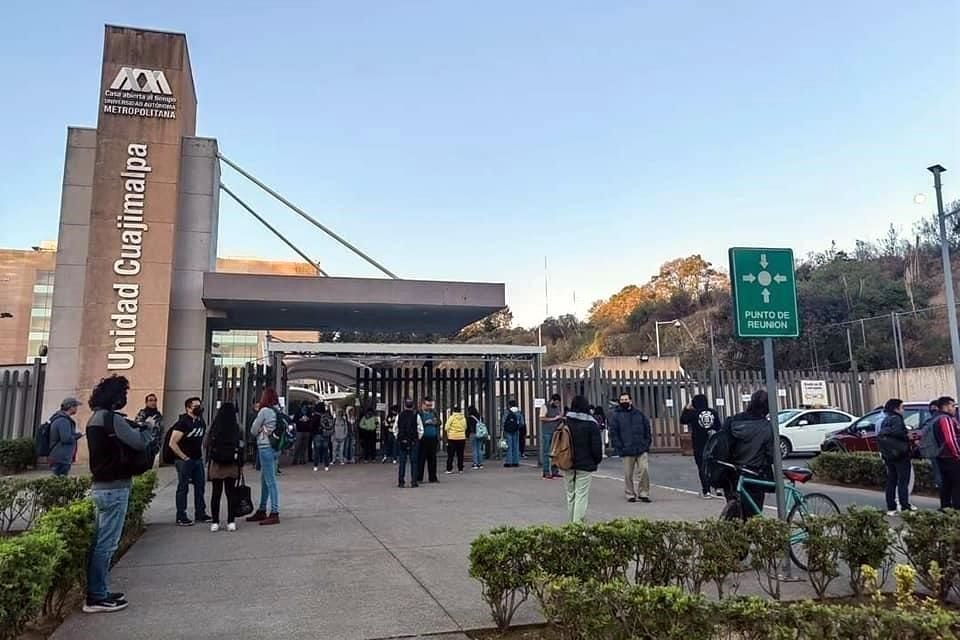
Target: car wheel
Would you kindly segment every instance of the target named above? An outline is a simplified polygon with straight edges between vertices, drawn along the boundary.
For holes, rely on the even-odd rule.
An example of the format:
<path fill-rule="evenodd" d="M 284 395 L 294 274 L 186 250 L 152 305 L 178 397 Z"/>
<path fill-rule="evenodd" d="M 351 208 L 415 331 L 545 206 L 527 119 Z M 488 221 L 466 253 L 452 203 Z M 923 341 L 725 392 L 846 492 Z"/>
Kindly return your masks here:
<path fill-rule="evenodd" d="M 792 450 L 792 446 L 789 440 L 785 438 L 781 437 L 780 440 L 780 449 L 781 459 L 785 459 L 791 454 Z"/>

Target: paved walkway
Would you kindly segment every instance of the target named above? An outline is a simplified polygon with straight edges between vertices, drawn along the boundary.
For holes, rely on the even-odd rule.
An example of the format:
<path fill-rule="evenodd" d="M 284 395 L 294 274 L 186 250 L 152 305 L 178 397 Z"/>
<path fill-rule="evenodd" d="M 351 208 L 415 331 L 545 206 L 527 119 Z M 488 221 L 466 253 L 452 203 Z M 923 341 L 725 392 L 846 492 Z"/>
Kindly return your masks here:
<path fill-rule="evenodd" d="M 112 589 L 125 591 L 132 606 L 120 614 L 72 615 L 53 637 L 57 640 L 152 640 L 181 638 L 363 640 L 448 634 L 444 640 L 462 639 L 461 631 L 492 626 L 488 610 L 481 600 L 479 584 L 468 576 L 468 552 L 471 539 L 495 526 L 564 522 L 563 481 L 543 481 L 533 464 L 513 470 L 491 465 L 484 470 L 440 477 L 441 483 L 403 490 L 396 488 L 396 466 L 375 464 L 335 467 L 329 474 L 306 467 L 286 467 L 280 481 L 282 523 L 277 527 L 262 527 L 241 522 L 239 532 L 212 534 L 207 527 L 180 528 L 174 527 L 174 482 L 168 471 L 148 516 L 149 530 L 113 570 Z M 629 504 L 623 498 L 618 463 L 608 460 L 594 482 L 588 519 L 603 520 L 634 514 L 657 519 L 696 519 L 715 516 L 723 505 L 718 501 L 704 501 L 686 492 L 655 488 L 653 505 Z M 529 604 L 518 612 L 516 624 L 539 621 L 537 611 Z M 247 476 L 257 500 L 260 480 L 251 470 Z"/>

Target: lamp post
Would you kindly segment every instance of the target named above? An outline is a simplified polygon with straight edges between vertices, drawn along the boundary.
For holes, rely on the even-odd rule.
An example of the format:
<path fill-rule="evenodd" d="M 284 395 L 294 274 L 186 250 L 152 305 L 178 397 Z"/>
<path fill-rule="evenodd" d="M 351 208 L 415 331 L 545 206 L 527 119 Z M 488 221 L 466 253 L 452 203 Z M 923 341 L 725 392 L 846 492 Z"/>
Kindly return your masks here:
<path fill-rule="evenodd" d="M 936 192 L 942 263 L 944 272 L 946 303 L 955 378 L 956 392 L 960 394 L 960 334 L 957 321 L 955 296 L 946 225 L 946 217 L 943 206 L 941 174 L 947 170 L 941 165 L 937 164 L 927 168 L 934 175 L 934 187 Z"/>
<path fill-rule="evenodd" d="M 657 357 L 660 358 L 661 354 L 660 338 L 659 327 L 662 325 L 671 325 L 678 329 L 683 328 L 686 330 L 692 341 L 696 341 L 691 331 L 681 319 L 675 319 L 670 321 L 659 321 L 655 322 L 656 347 Z"/>

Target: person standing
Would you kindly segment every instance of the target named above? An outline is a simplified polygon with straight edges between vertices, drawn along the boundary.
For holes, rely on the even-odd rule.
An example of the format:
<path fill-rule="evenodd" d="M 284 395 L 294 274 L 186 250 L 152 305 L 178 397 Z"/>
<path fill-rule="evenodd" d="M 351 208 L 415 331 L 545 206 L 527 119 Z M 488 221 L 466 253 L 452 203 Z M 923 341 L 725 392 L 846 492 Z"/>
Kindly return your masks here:
<path fill-rule="evenodd" d="M 235 488 L 242 463 L 241 455 L 243 440 L 242 432 L 238 419 L 236 406 L 229 402 L 225 402 L 220 406 L 210 428 L 207 443 L 207 457 L 209 461 L 209 476 L 212 486 L 210 507 L 212 519 L 211 532 L 218 532 L 220 528 L 220 510 L 222 493 L 226 495 L 227 507 L 227 531 L 236 531 L 235 515 L 236 507 L 236 497 Z"/>
<path fill-rule="evenodd" d="M 484 468 L 484 447 L 489 436 L 486 425 L 484 425 L 478 410 L 475 406 L 469 406 L 467 413 L 467 436 L 470 440 L 472 445 L 472 469 L 479 470 Z"/>
<path fill-rule="evenodd" d="M 423 432 L 418 453 L 417 482 L 422 484 L 425 468 L 428 472 L 428 483 L 438 483 L 437 468 L 437 455 L 440 433 L 440 420 L 434 408 L 434 403 L 432 398 L 428 396 L 422 402 L 419 418 L 423 426 Z"/>
<path fill-rule="evenodd" d="M 629 503 L 637 502 L 650 503 L 650 485 L 648 459 L 648 453 L 651 445 L 652 435 L 649 420 L 633 403 L 631 395 L 626 391 L 619 395 L 619 403 L 609 422 L 610 437 L 615 454 L 623 460 L 625 495 Z"/>
<path fill-rule="evenodd" d="M 176 458 L 175 463 L 178 475 L 178 484 L 176 492 L 176 525 L 181 526 L 191 526 L 195 523 L 187 517 L 187 497 L 192 484 L 194 493 L 194 513 L 196 522 L 207 523 L 211 522 L 211 518 L 206 513 L 205 494 L 205 478 L 203 460 L 203 444 L 207 426 L 202 418 L 203 410 L 200 397 L 190 397 L 185 402 L 186 412 L 180 416 L 173 429 L 169 445 Z"/>
<path fill-rule="evenodd" d="M 313 449 L 314 471 L 318 471 L 320 466 L 324 467 L 324 472 L 329 472 L 332 458 L 332 441 L 335 431 L 335 422 L 323 402 L 315 406 L 312 418 L 313 438 Z"/>
<path fill-rule="evenodd" d="M 767 392 L 761 389 L 752 394 L 745 411 L 728 418 L 722 428 L 730 433 L 730 463 L 738 467 L 743 467 L 755 473 L 759 479 L 774 483 L 773 468 L 773 454 L 774 448 L 773 428 L 768 416 L 769 410 L 769 402 Z M 760 510 L 750 516 L 762 514 L 765 494 L 764 488 L 750 485 L 745 489 Z M 725 491 L 728 500 L 734 497 L 734 489 L 737 478 L 733 477 Z"/>
<path fill-rule="evenodd" d="M 550 451 L 554 432 L 563 419 L 562 397 L 558 394 L 554 394 L 551 398 L 544 417 L 541 422 L 541 452 L 543 469 L 542 474 L 543 479 L 559 478 L 563 477 L 558 468 L 551 463 Z"/>
<path fill-rule="evenodd" d="M 294 448 L 292 465 L 307 464 L 308 457 L 312 457 L 311 447 L 312 437 L 312 408 L 308 403 L 304 402 L 298 407 L 296 425 L 296 438 Z"/>
<path fill-rule="evenodd" d="M 285 428 L 278 397 L 273 387 L 266 387 L 260 398 L 260 409 L 251 427 L 251 432 L 255 434 L 261 468 L 261 488 L 259 509 L 246 520 L 249 522 L 258 522 L 262 525 L 274 525 L 279 523 L 279 492 L 277 480 L 277 466 L 279 451 L 272 446 L 271 437 L 278 428 Z M 272 509 L 267 516 L 268 503 Z"/>
<path fill-rule="evenodd" d="M 447 449 L 446 474 L 453 474 L 454 457 L 456 459 L 457 471 L 461 475 L 463 473 L 467 426 L 467 420 L 460 406 L 454 406 L 451 414 L 448 418 L 444 426 L 447 442 Z"/>
<path fill-rule="evenodd" d="M 381 429 L 381 447 L 382 463 L 387 463 L 389 459 L 394 464 L 397 464 L 396 438 L 396 424 L 399 411 L 399 407 L 392 406 L 385 420 Z"/>
<path fill-rule="evenodd" d="M 600 429 L 594 417 L 590 415 L 590 404 L 584 396 L 577 396 L 572 400 L 570 410 L 566 415 L 565 422 L 570 430 L 573 467 L 565 473 L 566 501 L 569 523 L 582 523 L 588 506 L 590 488 L 593 474 L 603 459 L 603 449 Z"/>
<path fill-rule="evenodd" d="M 144 406 L 136 415 L 134 421 L 139 424 L 145 426 L 159 429 L 162 434 L 163 430 L 163 417 L 158 408 L 158 403 L 157 394 L 150 393 L 145 396 L 144 402 Z"/>
<path fill-rule="evenodd" d="M 906 511 L 914 510 L 910 503 L 909 483 L 911 472 L 911 445 L 903 415 L 903 401 L 894 397 L 884 404 L 884 417 L 877 437 L 878 447 L 887 472 L 885 492 L 888 516 L 896 516 L 900 510 Z"/>
<path fill-rule="evenodd" d="M 89 453 L 89 464 L 92 477 L 91 498 L 95 507 L 94 533 L 92 546 L 87 558 L 86 593 L 83 611 L 90 614 L 119 611 L 128 607 L 124 594 L 109 591 L 109 574 L 111 563 L 120 539 L 127 511 L 132 475 L 124 466 L 118 452 L 120 447 L 125 446 L 136 451 L 145 451 L 152 438 L 152 430 L 136 430 L 121 414 L 115 413 L 126 407 L 129 383 L 126 377 L 113 375 L 100 381 L 91 393 L 88 404 L 93 413 L 85 426 Z"/>
<path fill-rule="evenodd" d="M 935 487 L 939 490 L 942 484 L 942 480 L 938 460 L 936 457 L 928 458 L 931 468 L 933 482 Z M 924 424 L 924 428 L 928 425 L 935 425 L 938 420 L 941 413 L 938 406 L 938 400 L 934 400 L 930 402 L 928 407 L 931 415 Z M 914 478 L 911 475 L 911 480 Z"/>
<path fill-rule="evenodd" d="M 680 418 L 680 423 L 686 426 L 691 435 L 695 460 L 701 486 L 701 497 L 705 499 L 712 499 L 711 487 L 706 472 L 703 455 L 706 444 L 710 437 L 721 425 L 719 414 L 713 409 L 709 407 L 707 396 L 703 394 L 693 396 L 690 406 L 684 409 Z"/>
<path fill-rule="evenodd" d="M 77 441 L 84 436 L 78 432 L 74 418 L 81 403 L 75 397 L 67 397 L 61 402 L 60 409 L 49 420 L 49 430 L 50 445 L 48 460 L 53 476 L 68 476 L 77 450 Z"/>
<path fill-rule="evenodd" d="M 358 419 L 354 409 L 348 409 L 346 415 L 347 431 L 347 435 L 344 448 L 346 463 L 351 464 L 355 463 L 357 459 L 358 435 Z"/>
<path fill-rule="evenodd" d="M 937 419 L 935 433 L 939 447 L 939 454 L 937 459 L 941 476 L 940 496 L 941 510 L 949 508 L 960 509 L 960 426 L 956 418 L 956 402 L 952 397 L 944 396 L 937 400 L 939 415 Z"/>
<path fill-rule="evenodd" d="M 345 464 L 346 444 L 349 434 L 349 424 L 345 412 L 341 409 L 338 413 L 334 425 L 334 464 Z"/>
<path fill-rule="evenodd" d="M 502 422 L 502 431 L 507 442 L 507 446 L 504 467 L 519 467 L 520 451 L 520 440 L 524 419 L 517 402 L 514 398 L 508 401 L 508 408 L 504 415 Z"/>
<path fill-rule="evenodd" d="M 408 463 L 410 468 L 411 487 L 418 487 L 419 483 L 416 476 L 418 465 L 418 453 L 420 441 L 424 430 L 422 421 L 419 414 L 415 410 L 415 402 L 411 399 L 405 399 L 403 409 L 397 417 L 397 441 L 399 478 L 398 479 L 398 488 L 405 488 L 406 470 Z"/>
<path fill-rule="evenodd" d="M 360 437 L 362 460 L 368 463 L 376 461 L 376 446 L 377 432 L 379 428 L 379 422 L 377 417 L 372 409 L 367 409 L 360 421 L 358 429 Z"/>

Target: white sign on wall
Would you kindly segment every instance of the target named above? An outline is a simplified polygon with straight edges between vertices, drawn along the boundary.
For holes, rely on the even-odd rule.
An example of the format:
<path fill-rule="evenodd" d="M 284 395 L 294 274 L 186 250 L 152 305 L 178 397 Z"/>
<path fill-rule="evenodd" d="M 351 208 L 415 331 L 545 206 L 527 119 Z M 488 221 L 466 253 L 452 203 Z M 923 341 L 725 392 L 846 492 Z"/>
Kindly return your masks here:
<path fill-rule="evenodd" d="M 150 118 L 156 118 L 172 120 L 176 118 L 176 107 L 177 101 L 163 71 L 122 66 L 111 84 L 104 93 L 102 107 L 104 114 Z"/>
<path fill-rule="evenodd" d="M 822 380 L 800 380 L 801 392 L 801 404 L 806 406 L 819 407 L 823 407 L 828 406 L 829 402 L 826 381 Z"/>

